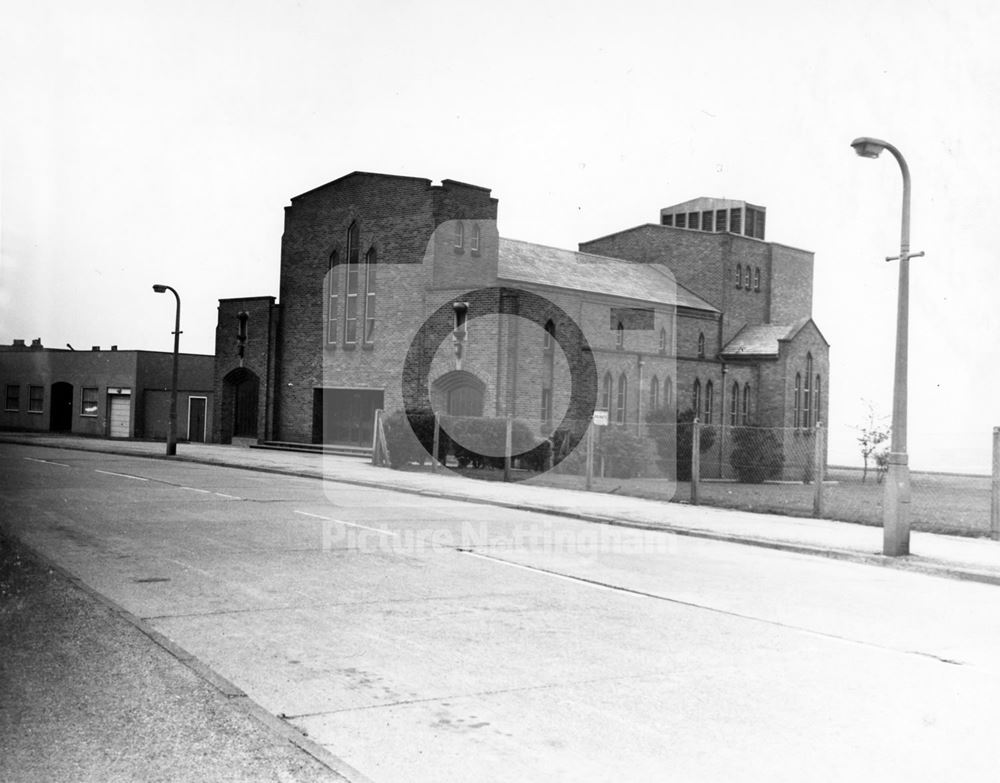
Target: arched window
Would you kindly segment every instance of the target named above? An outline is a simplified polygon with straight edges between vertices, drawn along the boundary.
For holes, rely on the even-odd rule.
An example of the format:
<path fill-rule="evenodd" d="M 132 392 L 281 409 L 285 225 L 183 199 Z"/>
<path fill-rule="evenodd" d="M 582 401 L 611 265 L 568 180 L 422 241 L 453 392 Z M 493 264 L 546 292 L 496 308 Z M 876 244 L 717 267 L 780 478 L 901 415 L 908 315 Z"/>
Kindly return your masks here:
<path fill-rule="evenodd" d="M 339 300 L 339 288 L 337 278 L 339 272 L 338 265 L 339 259 L 335 249 L 330 255 L 328 272 L 326 277 L 327 285 L 327 301 L 328 305 L 327 314 L 327 344 L 337 344 L 337 330 L 339 314 L 338 310 Z"/>
<path fill-rule="evenodd" d="M 377 250 L 372 246 L 365 255 L 365 298 L 364 321 L 364 344 L 369 345 L 373 344 L 375 324 L 375 306 L 376 286 Z"/>
<path fill-rule="evenodd" d="M 742 424 L 746 426 L 750 424 L 750 386 L 748 382 L 743 388 L 742 411 Z"/>
<path fill-rule="evenodd" d="M 344 345 L 354 345 L 357 341 L 358 302 L 359 284 L 359 242 L 357 222 L 353 222 L 347 232 L 347 262 L 345 296 L 344 331 Z"/>
<path fill-rule="evenodd" d="M 698 358 L 704 358 L 705 354 L 705 338 L 704 333 L 700 333 L 698 339 Z"/>
<path fill-rule="evenodd" d="M 667 336 L 665 328 L 661 327 L 659 335 L 659 350 L 661 354 L 666 353 L 667 343 Z"/>
<path fill-rule="evenodd" d="M 730 424 L 735 426 L 738 422 L 739 396 L 740 390 L 738 382 L 733 382 L 730 404 Z"/>
<path fill-rule="evenodd" d="M 708 381 L 706 385 L 705 392 L 704 423 L 709 424 L 712 422 L 714 410 L 714 389 L 712 381 Z"/>
<path fill-rule="evenodd" d="M 818 373 L 815 377 L 814 388 L 814 402 L 815 420 L 817 424 L 821 424 L 821 415 L 822 411 L 821 406 L 821 381 L 820 376 Z"/>
<path fill-rule="evenodd" d="M 660 403 L 660 387 L 659 380 L 655 374 L 650 381 L 650 410 L 658 410 Z"/>
<path fill-rule="evenodd" d="M 761 271 L 759 267 L 756 267 L 754 271 L 754 291 L 760 291 Z"/>
<path fill-rule="evenodd" d="M 695 379 L 693 387 L 692 408 L 695 416 L 698 417 L 701 415 L 701 387 L 700 380 Z"/>
<path fill-rule="evenodd" d="M 551 319 L 546 322 L 544 329 L 543 344 L 543 350 L 548 351 L 552 350 L 555 336 L 555 324 Z"/>
<path fill-rule="evenodd" d="M 616 419 L 618 424 L 624 424 L 626 419 L 627 395 L 627 389 L 628 383 L 626 375 L 623 373 L 619 376 L 618 385 L 617 412 Z"/>
<path fill-rule="evenodd" d="M 747 265 L 744 271 L 744 281 L 746 290 L 749 291 L 751 290 L 751 266 Z"/>
<path fill-rule="evenodd" d="M 606 411 L 610 411 L 611 403 L 611 393 L 612 377 L 610 372 L 606 372 L 603 379 L 602 389 L 601 408 Z"/>
<path fill-rule="evenodd" d="M 357 264 L 359 261 L 360 248 L 359 241 L 359 230 L 356 221 L 349 226 L 347 234 L 347 264 Z"/>
<path fill-rule="evenodd" d="M 470 250 L 477 253 L 480 249 L 481 231 L 479 224 L 475 223 L 472 229 L 472 233 L 470 239 Z"/>
<path fill-rule="evenodd" d="M 742 265 L 737 263 L 736 272 L 736 288 L 741 290 L 742 286 Z"/>
<path fill-rule="evenodd" d="M 794 392 L 794 427 L 801 427 L 802 405 L 801 373 L 797 373 L 795 377 Z"/>
<path fill-rule="evenodd" d="M 622 321 L 618 321 L 616 329 L 616 346 L 619 350 L 623 349 L 624 345 L 624 327 Z"/>
<path fill-rule="evenodd" d="M 669 375 L 664 384 L 664 393 L 663 397 L 664 401 L 664 406 L 669 409 L 674 405 L 673 396 L 673 382 Z"/>
<path fill-rule="evenodd" d="M 456 249 L 460 249 L 464 247 L 464 223 L 461 221 L 455 221 L 455 228 L 454 245 Z"/>
<path fill-rule="evenodd" d="M 802 426 L 808 428 L 812 426 L 812 405 L 811 382 L 813 365 L 813 361 L 811 353 L 807 354 L 806 371 L 804 380 L 803 399 L 803 417 Z"/>

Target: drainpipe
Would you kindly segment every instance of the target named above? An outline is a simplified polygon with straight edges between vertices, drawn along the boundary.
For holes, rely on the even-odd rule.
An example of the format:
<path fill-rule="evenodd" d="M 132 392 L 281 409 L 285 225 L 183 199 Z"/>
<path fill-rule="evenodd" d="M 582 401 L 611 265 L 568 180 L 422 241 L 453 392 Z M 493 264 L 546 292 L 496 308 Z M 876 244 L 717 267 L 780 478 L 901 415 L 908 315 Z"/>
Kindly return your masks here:
<path fill-rule="evenodd" d="M 722 389 L 721 393 L 720 428 L 720 445 L 718 461 L 719 463 L 719 479 L 723 478 L 723 467 L 726 438 L 726 419 L 727 415 L 726 400 L 727 382 L 726 378 L 727 372 L 727 367 L 725 361 L 721 361 L 721 381 Z"/>

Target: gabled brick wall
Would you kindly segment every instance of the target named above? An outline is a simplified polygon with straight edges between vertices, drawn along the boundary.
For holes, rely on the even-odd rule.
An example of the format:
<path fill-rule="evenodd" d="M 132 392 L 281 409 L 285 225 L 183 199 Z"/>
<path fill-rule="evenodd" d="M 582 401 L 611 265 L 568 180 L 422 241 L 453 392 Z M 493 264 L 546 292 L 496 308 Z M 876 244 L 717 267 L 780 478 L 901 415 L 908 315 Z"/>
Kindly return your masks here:
<path fill-rule="evenodd" d="M 495 221 L 497 204 L 487 189 L 447 180 L 436 186 L 426 179 L 354 173 L 297 197 L 286 210 L 282 245 L 280 299 L 282 306 L 282 325 L 278 346 L 277 437 L 284 440 L 309 442 L 313 437 L 314 388 L 324 387 L 385 389 L 387 410 L 401 401 L 392 381 L 401 378 L 406 349 L 426 315 L 445 298 L 433 293 L 429 268 L 423 264 L 434 230 L 447 220 Z M 344 344 L 340 318 L 337 343 L 328 343 L 325 326 L 328 319 L 326 289 L 332 253 L 336 252 L 341 267 L 332 269 L 341 295 L 339 306 L 342 314 L 347 232 L 353 221 L 357 223 L 361 258 L 373 246 L 377 252 L 376 295 L 377 328 L 372 346 Z M 488 257 L 482 250 L 476 264 L 481 267 Z M 447 244 L 447 232 L 441 232 L 441 242 Z"/>

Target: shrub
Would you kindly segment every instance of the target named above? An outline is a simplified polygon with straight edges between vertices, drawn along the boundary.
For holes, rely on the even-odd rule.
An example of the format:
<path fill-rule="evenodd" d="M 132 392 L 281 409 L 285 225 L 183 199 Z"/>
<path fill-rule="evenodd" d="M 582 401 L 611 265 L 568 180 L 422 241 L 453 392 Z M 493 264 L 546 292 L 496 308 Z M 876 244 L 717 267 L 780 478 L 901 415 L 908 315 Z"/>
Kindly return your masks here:
<path fill-rule="evenodd" d="M 676 460 L 676 481 L 690 481 L 692 472 L 692 447 L 694 412 L 691 408 L 678 414 L 675 438 Z M 715 440 L 715 430 L 709 426 L 702 426 L 700 434 L 700 452 L 704 453 L 711 449 Z M 660 439 L 669 436 L 667 428 L 661 428 L 664 433 Z"/>
<path fill-rule="evenodd" d="M 554 470 L 561 473 L 574 474 L 581 474 L 585 471 L 586 461 L 586 428 L 581 432 L 570 429 L 557 429 L 552 435 L 552 441 L 553 461 L 559 460 Z"/>
<path fill-rule="evenodd" d="M 520 467 L 529 470 L 537 472 L 543 472 L 547 470 L 549 466 L 553 451 L 552 447 L 553 445 L 551 439 L 544 439 L 531 449 L 520 456 L 517 461 Z"/>
<path fill-rule="evenodd" d="M 757 484 L 780 477 L 784 461 L 784 453 L 781 443 L 772 429 L 750 426 L 733 428 L 732 433 L 733 448 L 730 457 L 730 462 L 736 473 L 739 481 L 745 483 Z"/>
<path fill-rule="evenodd" d="M 409 419 L 403 411 L 398 411 L 383 419 L 383 423 L 391 466 L 397 469 L 411 462 L 424 463 L 433 450 L 434 422 L 434 414 L 429 412 L 420 412 L 412 415 Z M 450 443 L 447 433 L 442 429 L 439 435 L 439 460 L 443 462 L 449 451 Z"/>
<path fill-rule="evenodd" d="M 652 442 L 620 426 L 604 427 L 595 451 L 595 456 L 604 458 L 605 475 L 618 478 L 635 478 L 654 474 L 656 459 Z"/>
<path fill-rule="evenodd" d="M 554 453 L 554 459 L 560 460 L 555 468 L 555 472 L 581 476 L 587 470 L 587 436 L 570 430 L 556 430 L 552 435 L 552 449 Z"/>
<path fill-rule="evenodd" d="M 471 466 L 476 468 L 489 467 L 500 469 L 504 467 L 504 453 L 506 442 L 506 417 L 458 418 L 446 417 L 441 424 L 447 428 L 450 437 L 451 451 L 461 467 Z M 512 455 L 525 454 L 520 460 L 529 460 L 533 465 L 548 457 L 543 444 L 548 442 L 533 433 L 530 425 L 521 420 L 513 420 L 512 425 Z"/>

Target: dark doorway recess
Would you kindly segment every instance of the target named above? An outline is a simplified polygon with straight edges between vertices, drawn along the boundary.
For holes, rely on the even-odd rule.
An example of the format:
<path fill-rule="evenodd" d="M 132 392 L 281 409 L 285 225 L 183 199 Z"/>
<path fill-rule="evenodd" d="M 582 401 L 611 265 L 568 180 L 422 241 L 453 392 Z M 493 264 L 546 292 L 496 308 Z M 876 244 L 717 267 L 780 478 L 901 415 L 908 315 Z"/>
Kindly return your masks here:
<path fill-rule="evenodd" d="M 65 382 L 55 382 L 51 388 L 51 407 L 50 430 L 57 432 L 70 431 L 72 427 L 74 388 L 72 384 Z"/>
<path fill-rule="evenodd" d="M 206 431 L 206 419 L 207 399 L 203 397 L 190 397 L 189 402 L 188 433 L 188 440 L 192 442 L 204 442 Z"/>
<path fill-rule="evenodd" d="M 227 442 L 233 438 L 258 438 L 258 401 L 260 381 L 257 375 L 245 368 L 237 368 L 225 376 L 223 383 L 222 417 L 223 421 L 223 442 Z"/>

